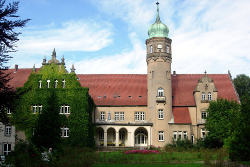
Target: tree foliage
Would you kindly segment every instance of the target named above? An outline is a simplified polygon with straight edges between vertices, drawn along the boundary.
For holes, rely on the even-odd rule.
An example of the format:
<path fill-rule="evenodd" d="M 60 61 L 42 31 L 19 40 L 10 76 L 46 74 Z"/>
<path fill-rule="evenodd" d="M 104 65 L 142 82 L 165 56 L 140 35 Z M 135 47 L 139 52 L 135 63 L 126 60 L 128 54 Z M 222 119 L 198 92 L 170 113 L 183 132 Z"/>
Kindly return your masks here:
<path fill-rule="evenodd" d="M 10 78 L 8 72 L 6 75 L 5 71 L 7 68 L 4 64 L 11 58 L 8 54 L 8 52 L 15 52 L 16 47 L 15 43 L 19 40 L 18 37 L 21 33 L 19 32 L 15 32 L 14 29 L 19 27 L 23 28 L 30 19 L 20 20 L 22 19 L 14 20 L 20 16 L 15 15 L 17 14 L 19 2 L 15 2 L 9 3 L 5 8 L 5 0 L 0 0 L 0 122 L 3 122 L 5 125 L 8 121 L 8 117 L 6 116 L 6 112 L 7 108 L 11 107 L 11 104 L 9 102 L 13 101 L 13 96 L 14 92 L 10 86 L 9 87 L 8 83 L 11 78 Z"/>
<path fill-rule="evenodd" d="M 241 75 L 237 75 L 236 78 L 235 77 L 233 81 L 236 88 L 237 92 L 242 100 L 243 99 L 245 98 L 243 97 L 250 97 L 250 77 L 244 74 L 239 74 Z"/>
<path fill-rule="evenodd" d="M 240 106 L 238 102 L 236 101 L 230 101 L 226 99 L 217 99 L 217 101 L 213 101 L 211 102 L 207 111 L 208 113 L 206 125 L 206 129 L 209 131 L 208 136 L 209 140 L 217 141 L 218 145 L 218 146 L 222 145 L 227 142 L 228 137 L 231 135 L 234 130 L 238 120 L 239 116 L 239 112 Z"/>

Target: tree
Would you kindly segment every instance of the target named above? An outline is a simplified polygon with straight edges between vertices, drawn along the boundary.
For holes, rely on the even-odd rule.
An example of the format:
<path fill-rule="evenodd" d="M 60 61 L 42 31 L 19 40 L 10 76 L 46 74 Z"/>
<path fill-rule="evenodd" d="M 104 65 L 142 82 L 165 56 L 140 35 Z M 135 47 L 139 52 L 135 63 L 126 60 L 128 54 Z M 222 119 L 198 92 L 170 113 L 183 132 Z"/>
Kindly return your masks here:
<path fill-rule="evenodd" d="M 4 73 L 7 68 L 4 64 L 12 57 L 8 55 L 8 52 L 16 52 L 15 47 L 16 47 L 15 43 L 19 40 L 18 37 L 21 33 L 19 32 L 15 32 L 14 29 L 18 27 L 24 27 L 26 24 L 30 19 L 20 20 L 22 19 L 16 20 L 13 19 L 20 17 L 16 15 L 18 8 L 19 2 L 14 2 L 10 3 L 4 8 L 5 4 L 5 0 L 0 0 L 0 122 L 7 123 L 8 121 L 6 114 L 6 111 L 7 107 L 10 107 L 10 103 L 11 99 L 14 92 L 10 86 L 9 87 L 8 83 L 10 79 L 9 74 Z"/>
<path fill-rule="evenodd" d="M 237 75 L 236 78 L 235 77 L 233 81 L 236 88 L 237 92 L 242 100 L 245 97 L 250 97 L 250 77 L 244 74 L 239 74 L 241 75 Z"/>
<path fill-rule="evenodd" d="M 217 101 L 213 101 L 211 102 L 207 111 L 208 113 L 206 124 L 206 128 L 209 132 L 208 137 L 210 141 L 215 141 L 220 145 L 227 143 L 228 138 L 232 133 L 234 130 L 238 120 L 239 116 L 239 112 L 240 106 L 238 102 L 236 101 L 230 101 L 226 99 L 217 99 Z"/>
<path fill-rule="evenodd" d="M 232 135 L 229 140 L 229 158 L 232 160 L 249 161 L 250 159 L 250 143 L 249 141 L 250 135 L 249 131 L 250 127 L 250 97 L 249 97 L 242 99 L 240 114 L 240 116 L 235 129 L 232 134 Z"/>

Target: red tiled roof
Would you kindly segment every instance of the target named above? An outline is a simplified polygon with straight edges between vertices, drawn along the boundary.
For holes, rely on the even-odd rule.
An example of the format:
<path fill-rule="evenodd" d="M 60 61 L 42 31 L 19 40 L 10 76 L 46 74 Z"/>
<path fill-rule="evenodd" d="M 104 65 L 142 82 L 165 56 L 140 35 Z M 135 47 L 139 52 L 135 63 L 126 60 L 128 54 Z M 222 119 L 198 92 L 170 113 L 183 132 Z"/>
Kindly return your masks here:
<path fill-rule="evenodd" d="M 76 74 L 82 87 L 89 87 L 89 92 L 94 101 L 96 105 L 108 106 L 109 105 L 114 106 L 118 105 L 119 106 L 138 106 L 147 105 L 147 74 Z M 203 74 L 179 74 L 172 77 L 172 94 L 174 97 L 172 102 L 173 106 L 195 106 L 195 102 L 194 100 L 193 93 L 198 81 L 198 79 L 203 77 Z M 208 78 L 209 77 L 213 79 L 218 91 L 218 98 L 226 98 L 229 100 L 238 100 L 229 77 L 227 74 L 208 74 Z M 11 72 L 10 78 L 11 77 L 13 78 L 9 83 L 13 88 L 22 87 L 27 80 L 32 70 L 31 68 L 27 69 L 18 69 L 15 73 L 15 69 L 10 69 L 6 71 L 6 73 Z M 113 98 L 115 94 L 116 98 Z M 106 98 L 103 96 L 106 95 Z"/>
<path fill-rule="evenodd" d="M 174 97 L 172 101 L 172 105 L 175 106 L 195 106 L 195 103 L 193 93 L 198 81 L 198 79 L 202 78 L 205 74 L 179 74 L 175 76 L 172 76 L 172 94 Z M 214 83 L 217 88 L 218 92 L 218 98 L 225 98 L 229 100 L 237 100 L 237 96 L 236 95 L 228 74 L 207 74 L 207 76 L 214 80 Z"/>
<path fill-rule="evenodd" d="M 185 124 L 183 123 L 187 124 L 191 124 L 192 123 L 191 120 L 189 111 L 188 107 L 173 107 L 173 111 L 174 123 Z"/>
<path fill-rule="evenodd" d="M 137 74 L 78 74 L 77 77 L 78 77 L 82 87 L 89 87 L 89 93 L 94 100 L 95 104 L 98 105 L 137 105 L 135 106 L 147 105 L 147 76 L 142 74 L 143 75 Z M 106 96 L 106 98 L 103 97 Z"/>

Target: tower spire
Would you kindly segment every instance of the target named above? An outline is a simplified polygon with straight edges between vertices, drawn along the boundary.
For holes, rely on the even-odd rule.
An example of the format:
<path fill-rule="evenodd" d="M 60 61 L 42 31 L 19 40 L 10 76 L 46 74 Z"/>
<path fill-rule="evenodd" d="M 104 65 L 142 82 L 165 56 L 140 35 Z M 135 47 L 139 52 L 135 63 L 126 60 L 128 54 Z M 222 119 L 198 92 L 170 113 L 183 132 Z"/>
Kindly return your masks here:
<path fill-rule="evenodd" d="M 157 15 L 156 22 L 160 22 L 159 9 L 159 2 L 156 3 L 157 7 Z"/>

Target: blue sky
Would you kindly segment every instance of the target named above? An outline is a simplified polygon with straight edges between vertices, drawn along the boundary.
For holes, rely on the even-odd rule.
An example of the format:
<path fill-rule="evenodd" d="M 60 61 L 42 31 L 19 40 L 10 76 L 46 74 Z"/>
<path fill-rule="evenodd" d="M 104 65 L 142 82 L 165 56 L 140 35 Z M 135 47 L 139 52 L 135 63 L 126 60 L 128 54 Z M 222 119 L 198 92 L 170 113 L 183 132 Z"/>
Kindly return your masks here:
<path fill-rule="evenodd" d="M 51 59 L 51 54 L 55 47 L 57 54 L 57 59 L 61 60 L 63 54 L 69 71 L 73 63 L 78 74 L 147 74 L 145 41 L 148 37 L 147 32 L 149 26 L 155 22 L 156 14 L 156 1 L 148 0 L 47 0 L 21 0 L 19 4 L 19 10 L 17 14 L 23 19 L 30 18 L 31 20 L 24 28 L 15 30 L 22 32 L 17 43 L 18 47 L 18 52 L 11 54 L 13 57 L 8 64 L 12 69 L 16 63 L 21 68 L 32 68 L 35 63 L 36 68 L 41 67 L 42 61 L 45 55 L 47 60 Z M 169 36 L 172 40 L 172 71 L 176 71 L 179 74 L 202 74 L 205 70 L 210 74 L 225 74 L 230 70 L 233 76 L 244 73 L 250 77 L 250 0 L 245 0 L 159 0 L 160 17 L 162 22 L 170 28 Z M 7 0 L 6 4 L 13 1 Z"/>

